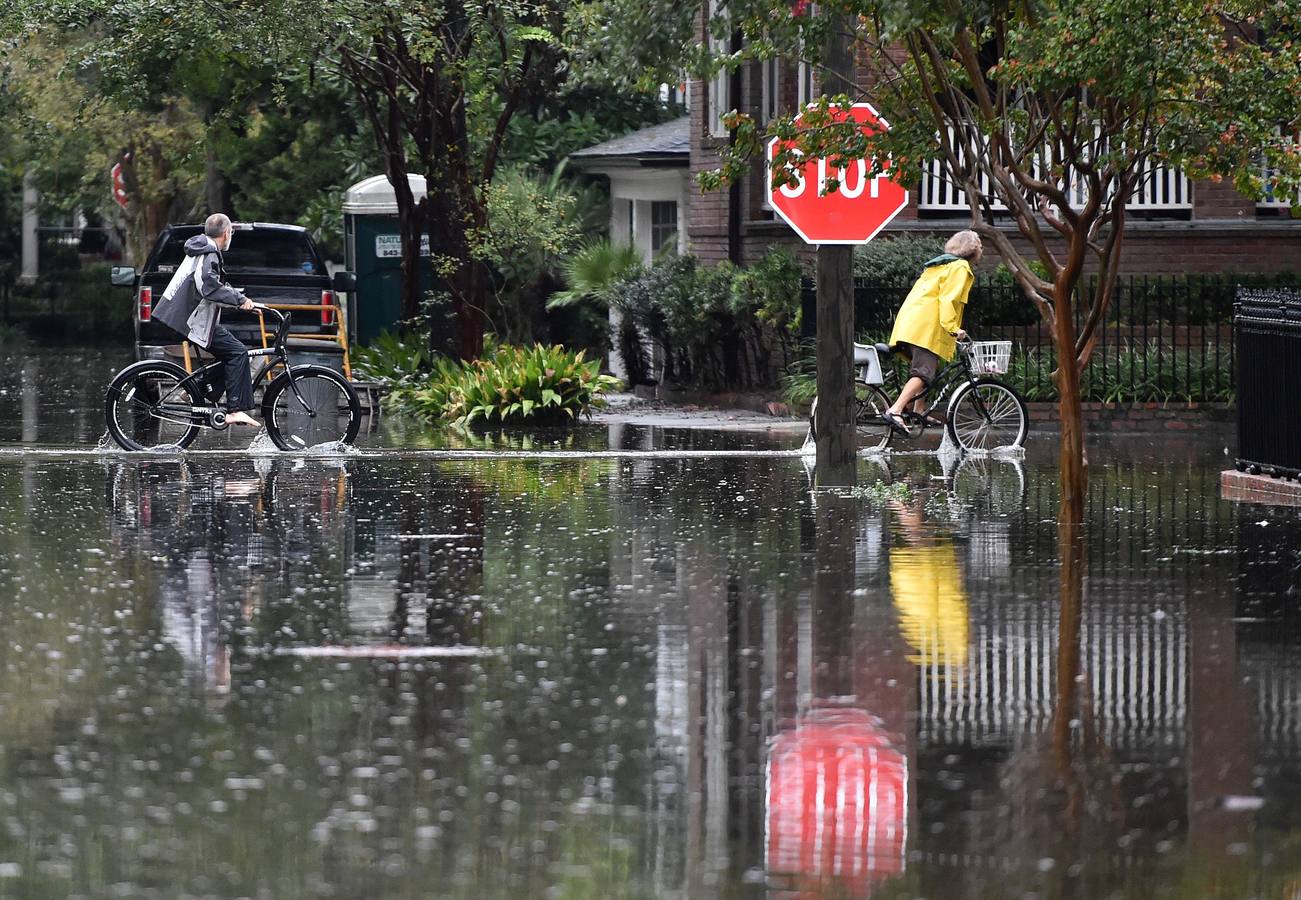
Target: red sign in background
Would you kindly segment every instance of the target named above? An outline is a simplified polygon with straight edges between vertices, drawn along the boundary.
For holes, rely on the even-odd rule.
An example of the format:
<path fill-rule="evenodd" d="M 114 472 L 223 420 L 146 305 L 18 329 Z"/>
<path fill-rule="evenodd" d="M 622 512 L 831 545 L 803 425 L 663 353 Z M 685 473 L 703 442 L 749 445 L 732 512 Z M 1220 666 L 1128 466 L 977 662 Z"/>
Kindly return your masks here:
<path fill-rule="evenodd" d="M 809 244 L 858 244 L 868 242 L 908 204 L 908 192 L 882 174 L 868 178 L 872 165 L 865 159 L 851 161 L 845 169 L 835 170 L 824 160 L 806 160 L 798 169 L 799 183 L 772 188 L 772 167 L 775 153 L 791 144 L 774 138 L 768 146 L 767 167 L 770 205 Z M 832 107 L 830 111 L 835 121 L 856 120 L 868 135 L 888 130 L 889 126 L 870 104 L 860 103 L 848 108 Z M 834 177 L 839 181 L 838 190 L 826 194 L 827 181 Z"/>

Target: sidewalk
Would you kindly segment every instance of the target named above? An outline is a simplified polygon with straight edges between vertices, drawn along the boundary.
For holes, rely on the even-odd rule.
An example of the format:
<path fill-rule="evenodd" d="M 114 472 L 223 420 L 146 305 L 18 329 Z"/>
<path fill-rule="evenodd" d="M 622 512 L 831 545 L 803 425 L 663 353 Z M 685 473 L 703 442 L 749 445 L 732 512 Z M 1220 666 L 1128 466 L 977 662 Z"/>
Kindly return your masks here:
<path fill-rule="evenodd" d="M 648 399 L 629 393 L 607 394 L 608 407 L 593 414 L 593 422 L 604 424 L 631 423 L 663 427 L 756 430 L 788 433 L 806 430 L 808 423 L 805 417 L 788 414 L 784 405 L 774 402 L 771 407 L 781 415 L 758 411 L 764 404 L 759 395 L 717 394 L 692 394 L 689 400 Z M 1168 404 L 1148 403 L 1124 404 L 1084 402 L 1085 429 L 1090 435 L 1119 434 L 1143 435 L 1181 433 L 1200 435 L 1212 443 L 1230 440 L 1235 420 L 1235 410 L 1232 404 L 1172 402 Z M 1029 402 L 1027 406 L 1032 432 L 1055 434 L 1059 428 L 1057 403 L 1053 402 Z"/>
<path fill-rule="evenodd" d="M 768 431 L 795 434 L 807 431 L 808 425 L 807 419 L 788 415 L 777 416 L 748 409 L 714 407 L 692 404 L 682 404 L 640 398 L 630 393 L 606 394 L 607 407 L 593 413 L 592 421 L 596 424 L 631 424 L 675 428 L 706 428 L 720 430 Z"/>

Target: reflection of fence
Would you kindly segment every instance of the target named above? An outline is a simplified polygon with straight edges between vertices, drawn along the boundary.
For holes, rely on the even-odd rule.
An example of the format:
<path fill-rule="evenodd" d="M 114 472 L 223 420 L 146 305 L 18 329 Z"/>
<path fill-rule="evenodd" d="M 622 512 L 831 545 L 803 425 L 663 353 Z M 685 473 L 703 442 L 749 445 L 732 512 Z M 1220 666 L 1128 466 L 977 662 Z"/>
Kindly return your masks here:
<path fill-rule="evenodd" d="M 1182 276 L 1178 277 L 1126 276 L 1118 281 L 1112 303 L 1097 330 L 1098 342 L 1083 382 L 1085 400 L 1121 402 L 1231 400 L 1236 376 L 1231 319 L 1237 285 L 1270 285 L 1281 280 L 1270 276 Z M 1057 364 L 1050 331 L 1017 285 L 982 277 L 971 290 L 964 325 L 982 339 L 1004 339 L 1014 341 L 1014 362 L 1007 378 L 1030 399 L 1048 400 L 1056 397 L 1051 375 Z M 880 341 L 889 335 L 895 315 L 911 285 L 858 282 L 855 287 L 856 332 L 862 337 Z M 1077 302 L 1077 330 L 1084 325 L 1084 302 Z M 1087 297 L 1095 285 L 1088 279 L 1078 289 Z"/>
<path fill-rule="evenodd" d="M 982 610 L 973 610 L 971 646 L 980 649 L 963 667 L 938 658 L 921 667 L 918 725 L 923 742 L 939 744 L 1007 744 L 1022 734 L 1046 731 L 1056 703 L 1058 608 L 1035 597 L 1010 606 L 1001 595 Z M 1081 633 L 1081 672 L 1099 736 L 1109 747 L 1130 749 L 1179 746 L 1183 743 L 1188 701 L 1187 620 L 1182 606 L 1155 617 L 1147 606 L 1097 603 L 1087 607 Z"/>
<path fill-rule="evenodd" d="M 1217 552 L 1237 545 L 1237 511 L 1218 500 L 1218 471 L 1199 465 L 1170 468 L 1158 479 L 1142 464 L 1097 468 L 1091 480 L 1087 510 L 1089 569 L 1080 640 L 1082 687 L 1100 738 L 1115 749 L 1142 750 L 1182 746 L 1187 727 L 1189 678 L 1189 606 L 1197 590 L 1217 580 L 1224 587 L 1238 576 L 1233 555 Z M 981 567 L 976 530 L 967 551 L 967 578 L 971 607 L 965 666 L 958 658 L 930 660 L 919 669 L 918 721 L 921 740 L 934 744 L 1007 745 L 1023 734 L 1046 730 L 1055 707 L 1059 618 L 1055 528 L 1051 527 L 1059 499 L 1051 479 L 1031 479 L 1017 513 L 1009 518 L 1010 540 L 1021 560 L 1042 559 L 1040 567 L 1017 566 L 1015 589 L 1010 591 L 1005 570 Z"/>

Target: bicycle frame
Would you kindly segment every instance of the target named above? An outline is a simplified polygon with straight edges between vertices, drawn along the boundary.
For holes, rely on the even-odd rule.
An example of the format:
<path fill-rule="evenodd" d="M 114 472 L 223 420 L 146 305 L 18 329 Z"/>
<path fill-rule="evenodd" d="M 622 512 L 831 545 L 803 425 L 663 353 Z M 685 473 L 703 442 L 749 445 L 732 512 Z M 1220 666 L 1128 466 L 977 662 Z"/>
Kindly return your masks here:
<path fill-rule="evenodd" d="M 937 408 L 954 389 L 963 382 L 974 385 L 976 380 L 972 372 L 967 355 L 959 349 L 954 360 L 945 364 L 933 380 L 914 400 L 923 400 L 928 411 Z M 894 367 L 884 374 L 884 382 L 892 387 L 902 389 Z"/>
<path fill-rule="evenodd" d="M 287 349 L 287 338 L 290 328 L 291 314 L 258 305 L 257 312 L 262 318 L 268 311 L 280 319 L 273 346 L 248 350 L 247 355 L 251 359 L 273 356 L 273 361 L 259 371 L 253 382 L 255 390 L 267 377 L 277 364 L 283 366 L 293 394 L 310 418 L 315 418 L 317 413 L 306 401 L 292 376 L 293 370 Z M 193 422 L 196 414 L 205 416 L 210 424 L 204 423 L 207 427 L 225 427 L 216 424 L 214 420 L 215 407 L 197 407 L 167 403 L 168 399 L 185 385 L 193 394 L 207 398 L 206 392 L 200 389 L 208 374 L 224 365 L 218 361 L 197 369 L 182 379 L 155 404 L 152 411 L 155 417 L 183 424 Z M 185 416 L 180 419 L 161 414 L 160 411 Z"/>

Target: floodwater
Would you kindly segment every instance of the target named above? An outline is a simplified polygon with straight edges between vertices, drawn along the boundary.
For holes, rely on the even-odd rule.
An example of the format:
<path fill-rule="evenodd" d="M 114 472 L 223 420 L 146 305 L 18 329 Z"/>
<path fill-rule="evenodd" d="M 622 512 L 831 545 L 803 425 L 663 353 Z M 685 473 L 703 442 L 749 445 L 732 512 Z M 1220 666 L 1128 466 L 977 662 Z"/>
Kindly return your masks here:
<path fill-rule="evenodd" d="M 100 375 L 58 370 L 37 398 L 13 390 L 24 367 L 4 377 L 0 505 L 0 896 L 43 897 L 1294 897 L 1301 886 L 1301 513 L 1219 500 L 1223 448 L 1137 440 L 1094 447 L 1082 603 L 1063 605 L 1057 558 L 1054 442 L 1043 437 L 1022 460 L 862 459 L 857 496 L 813 493 L 800 457 L 460 459 L 437 455 L 131 457 L 26 453 L 19 447 L 94 445 Z M 745 448 L 748 437 L 710 435 L 706 445 Z M 611 446 L 607 428 L 579 439 Z M 660 433 L 658 447 L 698 439 Z"/>

